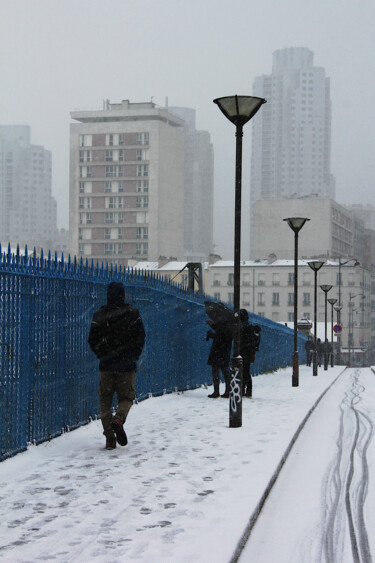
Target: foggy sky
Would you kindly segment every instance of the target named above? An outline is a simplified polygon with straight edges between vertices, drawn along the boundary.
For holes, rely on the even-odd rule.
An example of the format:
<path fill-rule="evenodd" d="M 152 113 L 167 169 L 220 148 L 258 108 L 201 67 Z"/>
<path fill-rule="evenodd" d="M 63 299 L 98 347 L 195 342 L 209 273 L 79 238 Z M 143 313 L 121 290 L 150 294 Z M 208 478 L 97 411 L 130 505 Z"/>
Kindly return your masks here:
<path fill-rule="evenodd" d="M 53 191 L 58 207 L 58 226 L 68 228 L 69 182 L 69 135 L 70 111 L 77 109 L 101 109 L 103 98 L 115 103 L 125 99 L 135 102 L 152 100 L 163 107 L 167 96 L 169 105 L 196 108 L 198 129 L 209 130 L 215 153 L 215 191 L 214 232 L 215 250 L 225 258 L 233 258 L 235 129 L 212 102 L 213 98 L 235 94 L 251 95 L 254 77 L 272 72 L 272 51 L 286 47 L 307 47 L 315 53 L 314 65 L 324 67 L 331 80 L 332 115 L 332 172 L 336 179 L 336 200 L 340 203 L 370 203 L 375 206 L 375 32 L 375 0 L 265 0 L 255 3 L 248 0 L 50 0 L 0 0 L 0 124 L 30 124 L 32 142 L 52 151 L 53 167 Z M 243 259 L 247 259 L 251 123 L 244 127 L 243 178 Z"/>

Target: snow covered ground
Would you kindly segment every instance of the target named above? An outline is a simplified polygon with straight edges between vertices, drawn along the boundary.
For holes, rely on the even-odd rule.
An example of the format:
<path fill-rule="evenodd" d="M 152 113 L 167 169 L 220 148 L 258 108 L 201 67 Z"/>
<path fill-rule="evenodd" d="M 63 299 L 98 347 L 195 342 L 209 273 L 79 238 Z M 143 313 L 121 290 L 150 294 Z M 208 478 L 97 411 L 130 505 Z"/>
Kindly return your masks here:
<path fill-rule="evenodd" d="M 229 400 L 206 398 L 211 389 L 201 389 L 149 399 L 132 407 L 126 426 L 129 446 L 106 452 L 99 420 L 0 463 L 0 560 L 8 562 L 124 562 L 134 560 L 142 562 L 229 562 L 233 557 L 250 519 L 301 422 L 323 392 L 336 380 L 302 431 L 283 469 L 239 560 L 261 563 L 324 561 L 331 556 L 337 539 L 337 557 L 326 561 L 352 561 L 351 528 L 345 522 L 349 484 L 354 481 L 356 491 L 354 525 L 356 530 L 365 518 L 369 530 L 375 523 L 375 493 L 371 478 L 371 467 L 375 467 L 375 449 L 371 439 L 373 431 L 371 417 L 375 418 L 375 376 L 371 370 L 345 370 L 341 367 L 320 369 L 318 377 L 312 377 L 312 368 L 300 367 L 300 387 L 291 387 L 291 368 L 254 378 L 254 399 L 244 399 L 242 428 L 229 428 Z M 361 467 L 362 477 L 354 480 L 350 459 Z M 366 549 L 366 536 L 357 540 Z M 335 520 L 334 513 L 338 506 L 341 516 Z M 341 431 L 349 423 L 348 437 Z M 282 479 L 281 495 L 275 492 Z M 322 540 L 328 547 L 321 551 Z M 365 415 L 359 415 L 359 404 Z"/>

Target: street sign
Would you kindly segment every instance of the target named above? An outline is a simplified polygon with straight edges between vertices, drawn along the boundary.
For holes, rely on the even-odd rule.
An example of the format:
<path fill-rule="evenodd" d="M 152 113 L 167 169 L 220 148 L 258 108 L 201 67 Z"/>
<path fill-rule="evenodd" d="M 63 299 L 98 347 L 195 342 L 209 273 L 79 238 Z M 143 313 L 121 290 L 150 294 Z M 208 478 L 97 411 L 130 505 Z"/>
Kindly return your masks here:
<path fill-rule="evenodd" d="M 342 331 L 342 326 L 339 324 L 335 324 L 333 328 L 333 330 L 336 334 L 340 334 Z"/>

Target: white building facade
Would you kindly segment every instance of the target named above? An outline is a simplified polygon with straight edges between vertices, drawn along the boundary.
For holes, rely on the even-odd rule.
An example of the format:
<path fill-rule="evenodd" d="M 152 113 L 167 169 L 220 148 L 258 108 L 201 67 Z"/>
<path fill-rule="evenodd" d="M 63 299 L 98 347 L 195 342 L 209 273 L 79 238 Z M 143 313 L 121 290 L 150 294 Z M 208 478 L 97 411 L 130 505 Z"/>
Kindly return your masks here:
<path fill-rule="evenodd" d="M 118 104 L 106 102 L 102 111 L 75 111 L 70 114 L 77 123 L 71 124 L 70 133 L 70 249 L 72 254 L 82 257 L 124 266 L 135 260 L 157 260 L 161 257 L 171 257 L 182 261 L 187 253 L 187 211 L 190 207 L 191 195 L 186 185 L 187 172 L 194 169 L 194 155 L 187 154 L 186 142 L 190 139 L 185 120 L 176 113 L 157 107 L 153 102 L 133 103 L 125 100 Z M 212 147 L 208 140 L 209 153 L 212 157 Z M 209 189 L 212 206 L 212 185 Z M 211 234 L 206 237 L 212 241 L 212 225 Z M 190 247 L 192 255 L 196 248 Z"/>

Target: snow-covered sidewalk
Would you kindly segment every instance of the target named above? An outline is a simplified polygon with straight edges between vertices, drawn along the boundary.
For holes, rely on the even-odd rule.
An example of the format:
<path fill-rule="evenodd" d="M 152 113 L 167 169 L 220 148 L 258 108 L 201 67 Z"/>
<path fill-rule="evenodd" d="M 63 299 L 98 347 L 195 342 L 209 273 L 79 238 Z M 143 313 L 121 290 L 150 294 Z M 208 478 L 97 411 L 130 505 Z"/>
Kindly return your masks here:
<path fill-rule="evenodd" d="M 111 451 L 105 451 L 100 420 L 24 452 L 0 464 L 0 516 L 2 524 L 0 534 L 0 559 L 9 562 L 31 562 L 53 560 L 60 563 L 76 561 L 121 562 L 132 560 L 145 561 L 181 562 L 202 561 L 228 562 L 256 506 L 300 423 L 317 399 L 342 371 L 343 367 L 320 369 L 318 377 L 312 377 L 312 368 L 300 367 L 300 387 L 291 387 L 291 368 L 254 378 L 254 399 L 244 399 L 242 428 L 229 428 L 229 400 L 206 398 L 210 390 L 201 389 L 149 399 L 133 407 L 127 422 L 128 446 Z"/>

